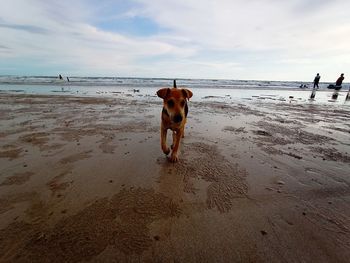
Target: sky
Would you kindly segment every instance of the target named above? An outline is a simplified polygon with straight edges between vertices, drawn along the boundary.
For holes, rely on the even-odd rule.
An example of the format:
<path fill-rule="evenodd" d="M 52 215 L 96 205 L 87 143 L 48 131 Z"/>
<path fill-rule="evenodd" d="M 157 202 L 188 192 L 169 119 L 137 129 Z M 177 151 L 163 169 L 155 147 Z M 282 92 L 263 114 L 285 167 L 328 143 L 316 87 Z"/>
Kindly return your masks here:
<path fill-rule="evenodd" d="M 350 74 L 350 1 L 346 0 L 156 0 L 59 0 L 0 0 L 0 75 L 41 75 L 92 76 L 184 78 L 312 81 L 317 72 L 321 74 L 321 81 L 335 81 L 340 73 Z"/>

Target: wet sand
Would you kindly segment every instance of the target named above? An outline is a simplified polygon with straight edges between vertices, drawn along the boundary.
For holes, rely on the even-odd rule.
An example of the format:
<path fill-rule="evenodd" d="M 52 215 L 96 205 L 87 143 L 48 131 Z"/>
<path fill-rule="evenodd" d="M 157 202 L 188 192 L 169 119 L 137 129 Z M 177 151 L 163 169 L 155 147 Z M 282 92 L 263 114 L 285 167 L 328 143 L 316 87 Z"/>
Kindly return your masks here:
<path fill-rule="evenodd" d="M 179 163 L 170 164 L 160 150 L 159 134 L 161 102 L 118 97 L 105 98 L 0 94 L 0 262 L 7 262 L 207 262 L 348 262 L 350 255 L 350 108 L 298 103 L 254 101 L 227 104 L 211 101 L 191 102 L 188 122 L 180 150 Z"/>

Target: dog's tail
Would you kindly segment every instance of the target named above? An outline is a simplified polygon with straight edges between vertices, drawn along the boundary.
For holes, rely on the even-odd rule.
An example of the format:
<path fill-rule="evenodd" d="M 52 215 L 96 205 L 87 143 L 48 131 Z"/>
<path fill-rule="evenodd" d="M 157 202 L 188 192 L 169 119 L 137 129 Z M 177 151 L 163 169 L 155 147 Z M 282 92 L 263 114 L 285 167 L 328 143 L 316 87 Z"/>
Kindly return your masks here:
<path fill-rule="evenodd" d="M 176 88 L 177 88 L 176 82 L 175 78 L 173 82 L 173 87 Z"/>

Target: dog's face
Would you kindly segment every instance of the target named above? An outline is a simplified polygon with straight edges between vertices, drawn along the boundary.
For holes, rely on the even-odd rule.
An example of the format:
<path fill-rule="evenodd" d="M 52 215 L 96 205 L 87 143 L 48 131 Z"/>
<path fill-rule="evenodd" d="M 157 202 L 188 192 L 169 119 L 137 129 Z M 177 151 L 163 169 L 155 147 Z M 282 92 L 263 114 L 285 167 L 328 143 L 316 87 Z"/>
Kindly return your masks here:
<path fill-rule="evenodd" d="M 164 108 L 169 116 L 170 121 L 174 123 L 179 124 L 185 119 L 186 115 L 185 109 L 186 107 L 186 100 L 187 100 L 192 97 L 193 93 L 189 90 L 188 89 L 168 88 L 164 88 L 157 91 L 157 95 L 161 98 L 163 99 L 163 104 Z"/>

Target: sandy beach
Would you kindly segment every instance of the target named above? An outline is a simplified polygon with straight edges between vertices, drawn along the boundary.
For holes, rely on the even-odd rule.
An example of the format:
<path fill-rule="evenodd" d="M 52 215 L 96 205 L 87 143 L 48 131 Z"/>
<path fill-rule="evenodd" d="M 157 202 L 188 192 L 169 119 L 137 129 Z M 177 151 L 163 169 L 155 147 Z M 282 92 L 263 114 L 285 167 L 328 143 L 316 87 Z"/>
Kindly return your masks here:
<path fill-rule="evenodd" d="M 323 104 L 253 101 L 225 103 L 212 100 L 191 102 L 185 137 L 181 142 L 179 160 L 176 164 L 169 163 L 160 148 L 160 115 L 162 108 L 161 100 L 147 101 L 132 97 L 86 97 L 55 95 L 28 95 L 0 93 L 0 262 L 244 262 L 349 262 L 350 253 L 350 108 Z"/>

